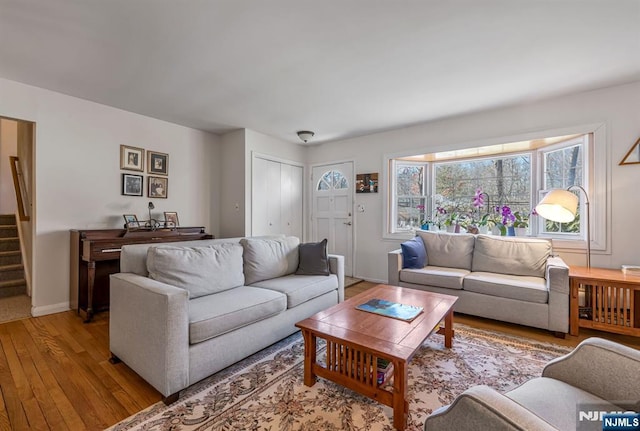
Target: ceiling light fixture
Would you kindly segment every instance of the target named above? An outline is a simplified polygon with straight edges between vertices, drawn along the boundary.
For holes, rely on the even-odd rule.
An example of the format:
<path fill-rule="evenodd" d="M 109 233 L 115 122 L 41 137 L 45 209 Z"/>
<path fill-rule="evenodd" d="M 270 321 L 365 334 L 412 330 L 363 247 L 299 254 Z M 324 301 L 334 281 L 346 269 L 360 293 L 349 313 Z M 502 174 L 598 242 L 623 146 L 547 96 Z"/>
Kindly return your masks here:
<path fill-rule="evenodd" d="M 306 143 L 314 136 L 314 132 L 310 131 L 298 131 L 297 134 L 301 140 L 305 142 Z"/>

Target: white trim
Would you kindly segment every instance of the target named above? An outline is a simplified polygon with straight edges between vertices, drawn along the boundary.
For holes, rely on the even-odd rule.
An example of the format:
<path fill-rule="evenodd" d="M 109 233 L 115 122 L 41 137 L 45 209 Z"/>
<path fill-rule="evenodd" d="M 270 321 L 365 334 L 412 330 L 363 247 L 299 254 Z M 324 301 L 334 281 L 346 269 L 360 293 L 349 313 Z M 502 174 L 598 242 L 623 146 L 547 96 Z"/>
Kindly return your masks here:
<path fill-rule="evenodd" d="M 38 317 L 46 315 L 52 314 L 69 311 L 71 309 L 69 301 L 61 303 L 43 306 L 32 306 L 31 311 L 31 315 L 34 317 Z"/>

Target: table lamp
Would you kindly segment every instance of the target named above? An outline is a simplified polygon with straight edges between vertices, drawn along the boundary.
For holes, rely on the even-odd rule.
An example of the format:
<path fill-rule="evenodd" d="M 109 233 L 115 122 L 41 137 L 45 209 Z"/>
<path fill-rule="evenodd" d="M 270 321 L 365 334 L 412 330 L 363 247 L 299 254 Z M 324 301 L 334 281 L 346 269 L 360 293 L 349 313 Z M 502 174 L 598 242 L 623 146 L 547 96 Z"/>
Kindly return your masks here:
<path fill-rule="evenodd" d="M 585 199 L 587 223 L 586 230 L 587 254 L 587 267 L 590 268 L 591 243 L 590 240 L 590 223 L 589 198 L 585 189 L 581 186 L 577 185 L 573 185 L 565 189 L 554 189 L 547 193 L 543 199 L 538 204 L 535 208 L 536 212 L 542 217 L 551 221 L 564 223 L 574 221 L 579 200 L 578 196 L 569 190 L 576 188 L 580 189 L 585 195 Z"/>

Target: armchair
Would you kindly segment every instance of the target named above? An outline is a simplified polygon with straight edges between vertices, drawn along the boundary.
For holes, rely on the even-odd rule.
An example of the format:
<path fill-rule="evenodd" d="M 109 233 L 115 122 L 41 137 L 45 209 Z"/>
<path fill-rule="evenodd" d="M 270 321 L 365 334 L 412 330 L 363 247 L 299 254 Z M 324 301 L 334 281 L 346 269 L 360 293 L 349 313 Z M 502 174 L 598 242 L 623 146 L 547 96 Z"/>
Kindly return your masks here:
<path fill-rule="evenodd" d="M 640 374 L 640 351 L 614 342 L 598 338 L 590 338 L 582 342 L 570 353 L 547 363 L 541 375 L 502 395 L 488 386 L 478 386 L 470 388 L 457 397 L 452 404 L 436 410 L 425 421 L 424 430 L 455 431 L 488 429 L 495 430 L 602 430 L 602 422 L 588 413 L 593 412 L 613 412 L 640 411 L 640 386 L 637 381 Z"/>

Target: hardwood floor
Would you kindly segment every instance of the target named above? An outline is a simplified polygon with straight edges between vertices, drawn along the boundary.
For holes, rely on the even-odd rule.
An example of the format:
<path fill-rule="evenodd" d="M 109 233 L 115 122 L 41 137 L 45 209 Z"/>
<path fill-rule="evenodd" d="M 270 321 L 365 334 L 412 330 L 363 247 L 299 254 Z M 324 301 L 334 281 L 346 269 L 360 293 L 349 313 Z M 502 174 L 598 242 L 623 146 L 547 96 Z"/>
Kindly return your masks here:
<path fill-rule="evenodd" d="M 122 363 L 114 365 L 109 363 L 108 334 L 108 313 L 98 313 L 92 323 L 86 325 L 73 311 L 0 324 L 0 430 L 102 430 L 161 400 L 161 395 Z M 457 314 L 454 321 L 474 326 L 574 347 L 582 340 L 591 336 L 596 336 L 611 339 L 640 349 L 640 338 L 619 336 L 596 331 L 581 330 L 579 337 L 568 336 L 562 341 L 546 331 Z M 346 298 L 351 297 L 377 284 L 361 282 L 346 289 Z"/>

